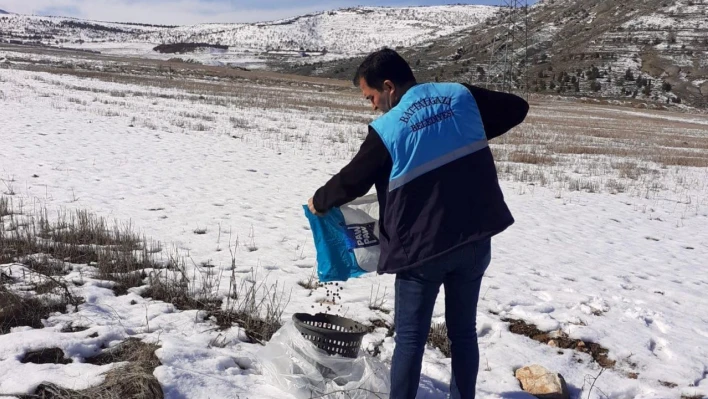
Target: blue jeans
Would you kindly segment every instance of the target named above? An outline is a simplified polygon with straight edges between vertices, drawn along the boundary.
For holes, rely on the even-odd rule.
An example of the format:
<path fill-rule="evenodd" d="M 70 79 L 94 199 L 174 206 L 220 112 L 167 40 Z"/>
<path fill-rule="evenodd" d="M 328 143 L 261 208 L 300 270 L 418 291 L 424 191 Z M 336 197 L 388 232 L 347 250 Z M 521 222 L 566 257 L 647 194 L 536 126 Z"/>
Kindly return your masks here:
<path fill-rule="evenodd" d="M 391 399 L 412 399 L 416 397 L 419 384 L 423 355 L 431 324 L 433 310 L 440 286 L 444 284 L 445 290 L 445 313 L 452 354 L 452 379 L 450 389 L 452 399 L 474 399 L 479 363 L 479 351 L 476 330 L 476 312 L 482 277 L 491 260 L 491 239 L 484 239 L 470 244 L 421 267 L 398 273 L 395 284 L 395 346 L 391 369 Z"/>

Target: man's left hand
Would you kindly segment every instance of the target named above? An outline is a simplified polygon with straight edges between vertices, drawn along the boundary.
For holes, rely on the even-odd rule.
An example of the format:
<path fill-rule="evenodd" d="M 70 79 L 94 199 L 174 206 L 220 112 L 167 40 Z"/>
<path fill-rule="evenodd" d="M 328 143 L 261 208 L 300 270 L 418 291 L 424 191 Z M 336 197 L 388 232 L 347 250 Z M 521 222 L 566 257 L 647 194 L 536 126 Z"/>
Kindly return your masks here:
<path fill-rule="evenodd" d="M 324 216 L 325 214 L 318 211 L 316 209 L 314 205 L 313 198 L 310 198 L 308 201 L 308 207 L 311 213 L 317 216 Z"/>

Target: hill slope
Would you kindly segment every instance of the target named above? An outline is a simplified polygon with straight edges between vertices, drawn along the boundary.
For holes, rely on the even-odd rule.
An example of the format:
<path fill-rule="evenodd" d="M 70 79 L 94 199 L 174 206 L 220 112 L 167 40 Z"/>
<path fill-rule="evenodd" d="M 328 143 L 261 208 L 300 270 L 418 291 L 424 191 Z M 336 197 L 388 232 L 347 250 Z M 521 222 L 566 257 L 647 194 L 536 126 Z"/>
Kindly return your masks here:
<path fill-rule="evenodd" d="M 670 2 L 663 0 L 632 0 L 619 2 L 615 0 L 546 0 L 538 3 L 529 10 L 529 27 L 530 87 L 533 92 L 600 96 L 618 98 L 634 98 L 657 102 L 686 103 L 700 107 L 708 107 L 708 1 L 681 0 Z M 402 51 L 422 79 L 429 80 L 435 79 L 480 82 L 484 81 L 493 39 L 504 31 L 495 26 L 496 18 L 491 18 L 485 23 L 438 38 Z M 288 68 L 295 72 L 349 78 L 359 60 L 352 60 Z"/>
<path fill-rule="evenodd" d="M 118 42 L 159 44 L 183 42 L 217 44 L 244 49 L 298 51 L 306 50 L 321 52 L 325 50 L 346 55 L 356 55 L 384 46 L 410 46 L 468 28 L 486 20 L 496 12 L 496 8 L 487 6 L 454 5 L 446 6 L 386 8 L 380 7 L 364 7 L 341 9 L 270 22 L 246 24 L 204 24 L 174 27 L 97 22 L 57 17 L 43 17 L 15 15 L 0 18 L 0 36 L 11 39 L 32 40 L 48 44 L 82 42 Z"/>

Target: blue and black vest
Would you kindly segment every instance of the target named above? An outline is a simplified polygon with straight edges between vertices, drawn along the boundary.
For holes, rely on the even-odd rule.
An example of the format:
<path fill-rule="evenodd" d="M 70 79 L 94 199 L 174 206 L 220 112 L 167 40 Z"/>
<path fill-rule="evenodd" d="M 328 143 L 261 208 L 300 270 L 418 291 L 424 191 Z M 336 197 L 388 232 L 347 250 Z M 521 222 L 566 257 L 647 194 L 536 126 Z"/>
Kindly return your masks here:
<path fill-rule="evenodd" d="M 427 83 L 416 85 L 407 91 L 397 106 L 371 123 L 371 127 L 378 133 L 391 156 L 393 164 L 380 226 L 382 251 L 379 266 L 379 273 L 392 273 L 419 266 L 466 244 L 498 234 L 513 223 L 513 218 L 503 199 L 492 155 L 488 145 L 483 123 L 474 97 L 465 86 L 455 83 Z"/>

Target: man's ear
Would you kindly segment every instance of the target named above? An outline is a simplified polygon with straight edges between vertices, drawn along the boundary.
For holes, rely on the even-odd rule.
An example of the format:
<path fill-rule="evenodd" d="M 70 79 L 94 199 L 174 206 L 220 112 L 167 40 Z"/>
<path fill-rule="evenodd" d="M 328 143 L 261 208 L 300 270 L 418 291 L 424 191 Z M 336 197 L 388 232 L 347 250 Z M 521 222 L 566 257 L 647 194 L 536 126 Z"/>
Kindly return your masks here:
<path fill-rule="evenodd" d="M 383 83 L 384 92 L 386 89 L 392 93 L 395 93 L 395 88 L 396 90 L 395 84 L 390 80 L 385 80 Z"/>

